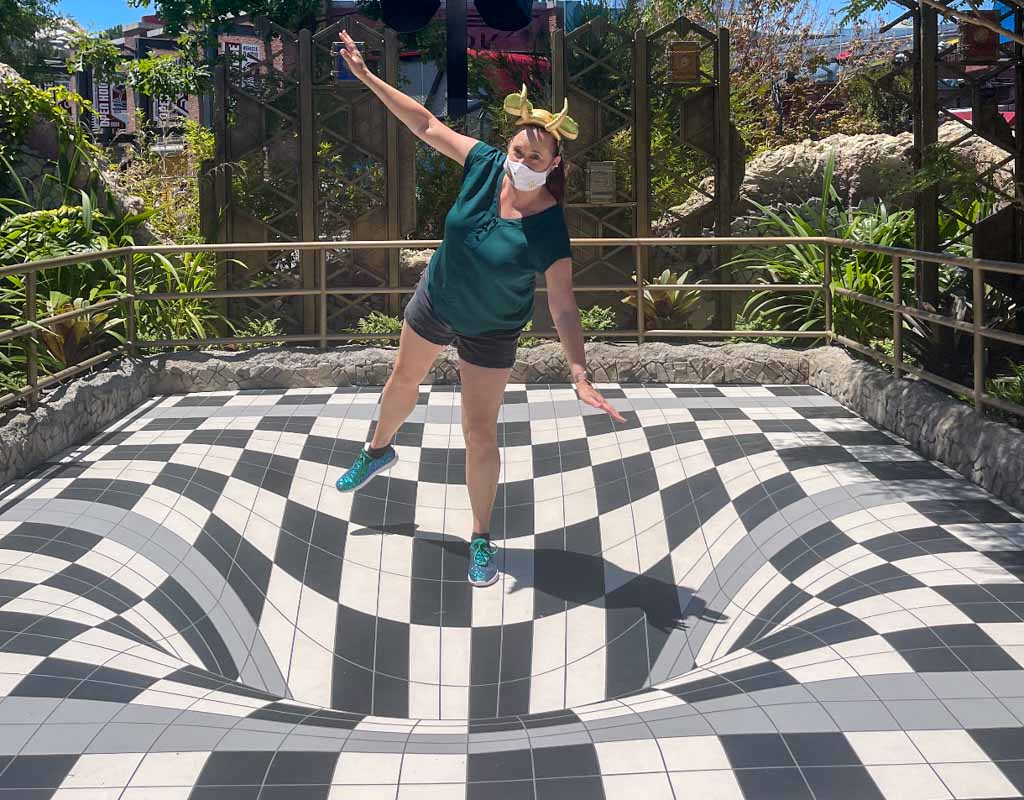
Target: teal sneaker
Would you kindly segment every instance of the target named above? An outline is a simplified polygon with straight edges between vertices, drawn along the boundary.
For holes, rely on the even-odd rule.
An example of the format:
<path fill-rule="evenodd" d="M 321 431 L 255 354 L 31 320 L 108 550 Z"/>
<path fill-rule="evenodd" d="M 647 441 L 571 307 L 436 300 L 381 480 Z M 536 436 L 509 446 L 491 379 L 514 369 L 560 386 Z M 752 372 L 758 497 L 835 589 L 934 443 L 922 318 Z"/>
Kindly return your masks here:
<path fill-rule="evenodd" d="M 497 546 L 486 539 L 476 538 L 471 541 L 470 548 L 470 557 L 471 563 L 468 573 L 468 582 L 475 587 L 485 587 L 493 584 L 498 579 L 498 573 L 496 560 Z"/>
<path fill-rule="evenodd" d="M 387 452 L 376 459 L 372 458 L 365 449 L 360 453 L 355 462 L 336 482 L 337 488 L 343 492 L 353 492 L 363 487 L 376 476 L 391 468 L 399 459 L 394 449 L 389 447 Z"/>

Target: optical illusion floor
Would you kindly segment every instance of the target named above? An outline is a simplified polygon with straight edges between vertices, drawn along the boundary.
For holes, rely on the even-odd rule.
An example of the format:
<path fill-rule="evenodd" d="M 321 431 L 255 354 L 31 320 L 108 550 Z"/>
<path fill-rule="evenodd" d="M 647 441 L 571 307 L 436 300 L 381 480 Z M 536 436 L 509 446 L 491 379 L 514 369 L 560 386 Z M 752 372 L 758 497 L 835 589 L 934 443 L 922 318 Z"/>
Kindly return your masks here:
<path fill-rule="evenodd" d="M 624 426 L 579 405 L 567 386 L 510 386 L 498 431 L 505 461 L 493 528 L 501 548 L 501 580 L 488 590 L 466 584 L 469 513 L 457 387 L 424 388 L 414 415 L 397 438 L 401 464 L 354 497 L 333 488 L 372 427 L 378 390 L 358 389 L 238 392 L 156 398 L 100 436 L 0 493 L 0 798 L 300 800 L 410 800 L 414 798 L 719 800 L 1020 797 L 1024 789 L 1024 517 L 806 386 L 606 386 L 605 393 L 629 420 Z"/>

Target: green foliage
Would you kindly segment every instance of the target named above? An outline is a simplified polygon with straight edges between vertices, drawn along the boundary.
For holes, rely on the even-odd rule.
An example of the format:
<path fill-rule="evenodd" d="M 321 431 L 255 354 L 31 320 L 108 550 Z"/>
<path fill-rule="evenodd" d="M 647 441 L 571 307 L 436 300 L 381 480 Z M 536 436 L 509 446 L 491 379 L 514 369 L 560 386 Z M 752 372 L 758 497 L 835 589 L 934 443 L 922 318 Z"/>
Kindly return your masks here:
<path fill-rule="evenodd" d="M 142 199 L 146 207 L 153 210 L 147 224 L 160 240 L 184 244 L 195 244 L 204 242 L 201 227 L 199 177 L 202 163 L 213 156 L 214 132 L 188 119 L 184 127 L 184 149 L 180 157 L 170 162 L 153 146 L 159 138 L 148 125 L 137 126 L 135 147 L 121 165 L 117 179 L 127 192 Z"/>
<path fill-rule="evenodd" d="M 167 99 L 183 95 L 195 95 L 210 91 L 210 74 L 209 66 L 204 63 L 198 41 L 187 35 L 178 38 L 179 52 L 135 58 L 103 35 L 94 36 L 80 31 L 71 38 L 67 66 L 70 73 L 90 66 L 97 80 L 121 80 L 128 86 L 152 98 Z"/>
<path fill-rule="evenodd" d="M 57 20 L 53 0 L 0 0 L 0 61 L 12 67 L 27 78 L 34 78 L 46 71 L 45 59 L 51 55 L 52 48 L 38 34 L 52 27 Z M 0 121 L 0 131 L 4 127 Z"/>
<path fill-rule="evenodd" d="M 136 304 L 137 334 L 139 340 L 205 338 L 216 335 L 218 327 L 224 323 L 224 317 L 215 308 L 213 301 L 201 299 L 144 301 Z M 134 255 L 136 294 L 163 292 L 187 293 L 215 291 L 217 263 L 215 253 L 185 253 L 174 257 L 149 253 Z M 120 290 L 126 289 L 125 277 L 122 271 L 117 276 Z"/>
<path fill-rule="evenodd" d="M 615 314 L 612 308 L 596 305 L 588 309 L 581 309 L 580 313 L 581 325 L 584 331 L 604 331 L 614 329 L 616 324 Z M 589 341 L 598 341 L 599 337 L 590 337 Z"/>
<path fill-rule="evenodd" d="M 52 358 L 63 367 L 77 364 L 109 348 L 111 339 L 125 341 L 120 331 L 124 322 L 123 318 L 113 316 L 108 309 L 100 312 L 84 313 L 75 317 L 51 323 L 46 327 L 39 326 L 39 337 Z M 73 298 L 60 292 L 51 292 L 44 302 L 45 315 L 49 317 L 74 311 L 81 311 L 96 303 L 103 292 L 95 288 L 88 298 L 77 297 Z"/>
<path fill-rule="evenodd" d="M 588 309 L 580 309 L 580 318 L 581 326 L 584 331 L 602 331 L 614 329 L 616 324 L 614 309 L 596 305 Z M 518 347 L 532 348 L 551 341 L 558 341 L 554 339 L 544 339 L 528 335 L 533 329 L 533 320 L 527 322 L 523 329 L 523 333 L 527 335 L 521 335 L 518 343 Z M 587 337 L 586 341 L 599 341 L 601 337 Z"/>
<path fill-rule="evenodd" d="M 531 348 L 536 347 L 544 343 L 544 340 L 538 337 L 526 336 L 521 335 L 518 342 L 519 347 Z M 527 334 L 533 330 L 532 320 L 529 320 L 523 328 L 523 333 Z"/>
<path fill-rule="evenodd" d="M 843 15 L 837 24 L 843 26 L 863 20 L 871 12 L 879 12 L 889 5 L 889 0 L 850 0 L 847 5 L 841 7 L 837 10 Z"/>
<path fill-rule="evenodd" d="M 459 164 L 425 145 L 417 145 L 416 169 L 417 233 L 419 237 L 430 239 L 443 237 L 445 218 L 458 193 L 461 184 L 463 169 Z"/>
<path fill-rule="evenodd" d="M 374 311 L 358 320 L 355 330 L 350 328 L 350 332 L 362 334 L 394 334 L 396 338 L 375 339 L 370 343 L 386 346 L 393 346 L 398 344 L 398 336 L 401 332 L 403 323 L 400 318 L 387 315 L 381 312 Z"/>
<path fill-rule="evenodd" d="M 77 253 L 106 250 L 131 244 L 131 230 L 149 214 L 116 218 L 96 209 L 89 195 L 81 193 L 82 206 L 69 206 L 14 215 L 0 224 L 0 266 Z M 86 306 L 118 296 L 127 289 L 123 261 L 106 259 L 37 271 L 37 319 Z M 50 374 L 108 348 L 113 340 L 123 340 L 123 319 L 108 312 L 91 313 L 72 321 L 58 323 L 39 333 L 41 374 Z M 227 325 L 210 300 L 191 300 L 137 302 L 136 306 L 137 330 L 141 339 L 208 338 Z M 215 289 L 216 262 L 211 254 L 187 254 L 171 257 L 155 254 L 135 254 L 134 259 L 136 291 L 140 294 L 155 292 L 201 292 Z M 25 275 L 8 275 L 0 278 L 0 322 L 12 326 L 24 323 L 27 292 Z M 25 339 L 0 345 L 0 363 L 10 378 L 3 385 L 13 389 L 24 385 Z"/>
<path fill-rule="evenodd" d="M 66 63 L 69 74 L 91 67 L 94 80 L 109 81 L 118 78 L 123 70 L 124 58 L 120 48 L 106 36 L 93 36 L 84 31 L 77 31 L 70 37 L 69 44 L 70 54 Z"/>
<path fill-rule="evenodd" d="M 95 148 L 85 136 L 84 131 L 78 127 L 61 104 L 72 104 L 87 110 L 92 107 L 86 100 L 62 87 L 42 89 L 23 79 L 10 81 L 0 95 L 0 157 L 8 158 L 13 147 L 20 142 L 33 125 L 43 121 L 52 123 L 57 133 L 59 144 L 67 151 L 78 149 L 94 152 Z"/>
<path fill-rule="evenodd" d="M 280 319 L 257 315 L 243 317 L 240 323 L 234 326 L 234 336 L 238 338 L 277 337 L 285 334 L 282 324 Z M 239 351 L 253 349 L 259 349 L 272 346 L 272 344 L 256 343 L 244 344 L 228 345 L 226 349 Z"/>
<path fill-rule="evenodd" d="M 968 197 L 975 195 L 977 183 L 977 171 L 968 160 L 956 152 L 949 143 L 939 142 L 925 148 L 922 157 L 922 166 L 901 186 L 896 189 L 900 192 L 913 193 L 921 192 L 934 186 L 939 186 L 941 190 Z"/>
<path fill-rule="evenodd" d="M 194 0 L 128 0 L 128 6 L 151 8 L 150 12 L 159 16 L 165 21 L 165 28 L 171 35 L 185 30 L 209 28 L 214 31 L 230 23 L 232 17 L 244 15 L 255 17 L 264 16 L 289 30 L 296 30 L 302 27 L 314 27 L 318 15 L 324 7 L 319 0 L 220 0 L 213 2 Z"/>
<path fill-rule="evenodd" d="M 210 76 L 209 68 L 205 65 L 195 63 L 171 53 L 127 61 L 125 67 L 126 83 L 149 97 L 160 98 L 171 98 L 181 95 L 202 94 L 208 87 Z"/>
<path fill-rule="evenodd" d="M 14 215 L 0 224 L 0 267 L 24 262 L 78 253 L 115 248 L 130 242 L 129 234 L 132 228 L 145 218 L 146 214 L 128 216 L 118 219 L 94 208 L 94 202 L 87 193 L 80 192 L 81 206 L 64 206 Z M 78 265 L 74 267 L 59 267 L 39 272 L 39 291 L 60 291 L 73 297 L 82 295 L 78 287 L 98 285 L 97 281 L 106 279 L 110 268 L 102 259 L 89 265 Z M 6 275 L 0 281 L 12 278 Z"/>
<path fill-rule="evenodd" d="M 908 247 L 914 240 L 913 212 L 908 211 L 891 212 L 882 204 L 866 204 L 852 209 L 844 206 L 834 186 L 834 157 L 830 157 L 826 165 L 820 201 L 802 206 L 792 206 L 780 213 L 759 204 L 765 234 L 798 237 L 829 236 L 896 247 Z M 748 251 L 733 259 L 727 267 L 752 272 L 756 281 L 766 283 L 824 285 L 824 247 L 812 244 L 792 244 Z M 768 329 L 805 331 L 824 328 L 824 297 L 821 291 L 778 292 L 767 289 L 752 294 L 743 310 L 743 315 Z M 832 249 L 832 284 L 885 300 L 892 299 L 892 270 L 890 257 L 879 254 Z M 863 342 L 884 338 L 891 332 L 891 319 L 887 311 L 835 294 L 833 301 L 833 323 L 836 333 Z M 906 279 L 910 279 L 912 264 L 903 265 Z"/>
<path fill-rule="evenodd" d="M 1009 362 L 1009 375 L 990 379 L 987 383 L 986 392 L 993 396 L 1024 407 L 1024 362 L 1020 363 Z"/>
<path fill-rule="evenodd" d="M 643 292 L 643 310 L 646 329 L 684 329 L 689 327 L 689 318 L 696 309 L 700 299 L 700 291 L 693 289 L 674 289 L 655 291 L 646 288 Z M 693 269 L 688 269 L 679 274 L 667 269 L 660 274 L 649 280 L 648 284 L 653 286 L 698 283 L 703 281 L 691 280 Z M 631 294 L 623 298 L 623 303 L 637 309 L 637 295 Z M 637 275 L 633 274 L 633 281 L 637 283 Z"/>

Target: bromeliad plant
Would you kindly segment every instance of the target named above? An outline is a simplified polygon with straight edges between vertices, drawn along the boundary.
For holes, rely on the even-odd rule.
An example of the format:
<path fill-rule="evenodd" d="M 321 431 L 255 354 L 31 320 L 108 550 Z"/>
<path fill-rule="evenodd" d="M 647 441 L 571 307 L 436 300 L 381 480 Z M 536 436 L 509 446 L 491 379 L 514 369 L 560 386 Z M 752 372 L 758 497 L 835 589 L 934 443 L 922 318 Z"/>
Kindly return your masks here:
<path fill-rule="evenodd" d="M 108 309 L 100 312 L 87 313 L 68 319 L 52 323 L 45 327 L 38 326 L 40 339 L 51 357 L 63 367 L 72 366 L 100 353 L 114 344 L 111 340 L 123 343 L 125 339 L 123 333 L 124 318 L 112 315 Z M 49 317 L 84 309 L 96 303 L 98 292 L 92 292 L 88 298 L 72 297 L 54 290 L 44 301 L 45 315 Z"/>
<path fill-rule="evenodd" d="M 700 291 L 692 289 L 671 289 L 656 291 L 645 289 L 642 293 L 642 305 L 646 328 L 681 329 L 689 328 L 689 318 L 697 309 L 700 299 Z M 690 280 L 693 270 L 689 269 L 678 274 L 666 268 L 663 272 L 648 281 L 648 285 L 659 286 L 678 284 L 700 283 L 702 280 Z M 638 297 L 634 294 L 630 294 L 623 299 L 623 303 L 636 309 Z M 633 274 L 633 281 L 637 283 L 637 275 Z"/>

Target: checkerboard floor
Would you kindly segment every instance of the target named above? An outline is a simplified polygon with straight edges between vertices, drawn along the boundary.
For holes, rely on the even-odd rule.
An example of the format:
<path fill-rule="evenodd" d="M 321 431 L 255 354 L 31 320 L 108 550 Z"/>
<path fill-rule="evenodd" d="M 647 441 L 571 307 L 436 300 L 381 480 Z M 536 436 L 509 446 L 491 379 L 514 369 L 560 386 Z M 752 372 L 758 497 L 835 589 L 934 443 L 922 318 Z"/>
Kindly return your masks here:
<path fill-rule="evenodd" d="M 466 582 L 470 516 L 458 387 L 423 387 L 417 408 L 397 437 L 398 465 L 354 496 L 333 487 L 373 429 L 378 388 L 230 392 L 154 398 L 102 434 L 0 492 L 0 797 L 69 799 L 272 798 L 531 798 L 718 798 L 739 800 L 865 798 L 1009 798 L 1024 794 L 1024 516 L 813 390 L 802 386 L 611 385 L 601 389 L 628 420 L 623 426 L 579 403 L 567 386 L 509 386 L 499 425 L 504 470 L 491 528 L 500 548 L 498 585 L 475 591 Z"/>

